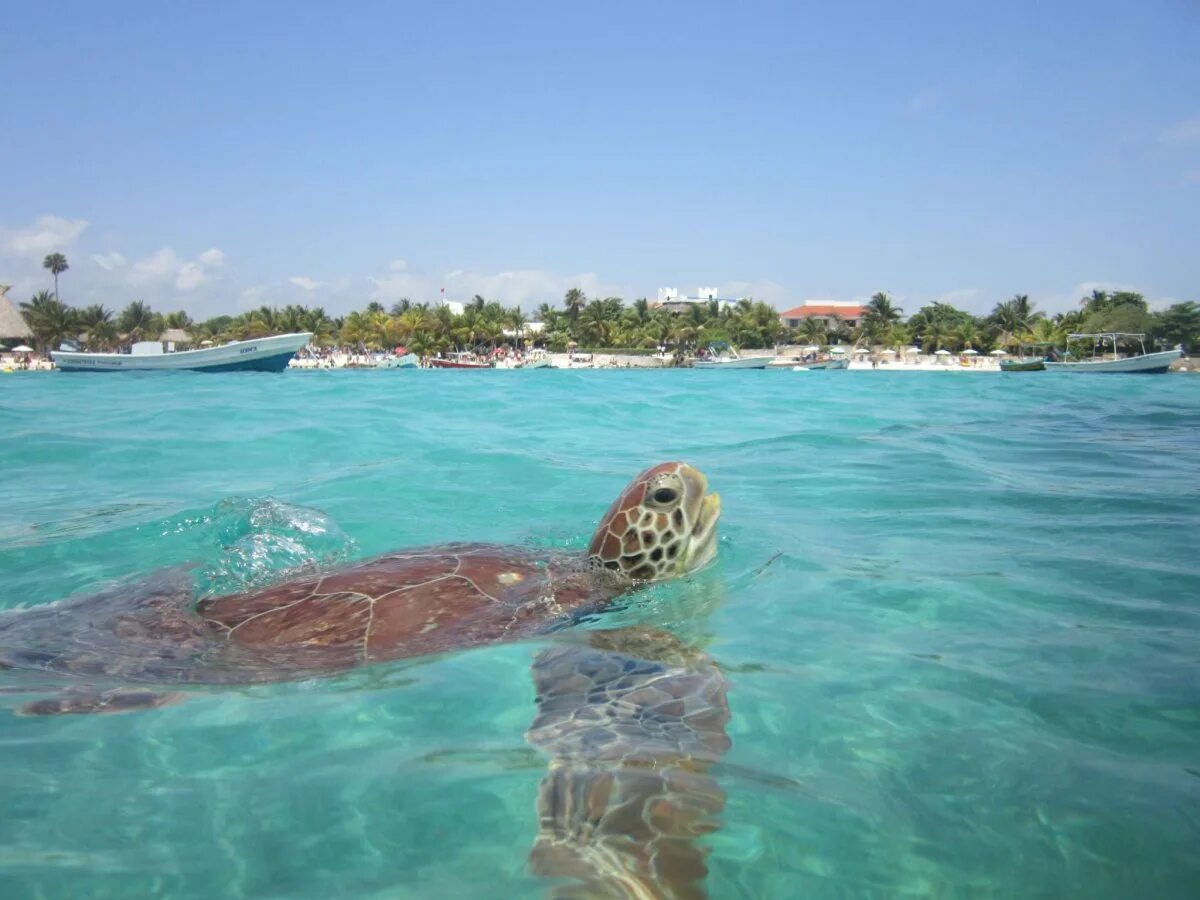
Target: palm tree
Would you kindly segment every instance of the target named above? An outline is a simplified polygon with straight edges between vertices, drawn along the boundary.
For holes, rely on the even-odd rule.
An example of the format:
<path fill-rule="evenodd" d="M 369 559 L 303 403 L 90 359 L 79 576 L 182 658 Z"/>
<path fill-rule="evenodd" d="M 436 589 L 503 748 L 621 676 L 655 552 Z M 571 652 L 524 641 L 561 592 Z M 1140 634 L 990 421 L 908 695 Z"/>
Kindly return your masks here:
<path fill-rule="evenodd" d="M 506 321 L 508 325 L 514 332 L 514 343 L 519 346 L 520 342 L 525 336 L 525 331 L 528 324 L 528 320 L 519 307 L 514 307 L 506 313 Z"/>
<path fill-rule="evenodd" d="M 86 334 L 86 342 L 90 348 L 107 348 L 115 344 L 117 334 L 112 311 L 106 308 L 101 304 L 93 304 L 78 311 L 76 319 L 78 327 Z"/>
<path fill-rule="evenodd" d="M 810 317 L 805 319 L 798 330 L 800 336 L 809 343 L 818 345 L 825 343 L 827 335 L 826 326 L 820 318 Z"/>
<path fill-rule="evenodd" d="M 46 256 L 43 261 L 43 267 L 51 272 L 54 278 L 54 297 L 59 300 L 58 276 L 69 269 L 69 265 L 65 256 L 61 253 L 53 253 Z"/>
<path fill-rule="evenodd" d="M 22 311 L 28 324 L 34 335 L 34 342 L 40 351 L 57 345 L 63 340 L 76 338 L 79 327 L 75 311 L 61 302 L 47 291 L 40 291 L 32 297 L 29 302 L 21 304 Z"/>
<path fill-rule="evenodd" d="M 564 297 L 564 305 L 571 323 L 574 324 L 578 318 L 587 301 L 586 296 L 582 290 L 578 288 L 571 288 L 566 293 Z"/>
<path fill-rule="evenodd" d="M 156 327 L 156 315 L 147 304 L 141 301 L 132 301 L 121 313 L 116 324 L 120 331 L 125 333 L 131 342 L 139 341 L 153 333 Z"/>
<path fill-rule="evenodd" d="M 871 297 L 867 305 L 866 310 L 862 318 L 863 329 L 870 340 L 874 341 L 879 339 L 886 334 L 892 324 L 899 322 L 903 313 L 902 309 L 895 306 L 889 295 L 885 292 L 878 292 Z"/>
<path fill-rule="evenodd" d="M 369 335 L 369 328 L 368 317 L 361 312 L 355 311 L 346 316 L 340 330 L 339 341 L 342 345 L 353 346 L 363 343 Z"/>
<path fill-rule="evenodd" d="M 1034 322 L 1032 328 L 1025 334 L 1021 335 L 1021 340 L 1027 343 L 1036 344 L 1060 344 L 1065 343 L 1067 331 L 1059 327 L 1053 321 L 1041 318 Z"/>
<path fill-rule="evenodd" d="M 179 311 L 167 314 L 164 318 L 164 323 L 165 327 L 186 330 L 192 327 L 194 323 L 186 311 Z"/>
<path fill-rule="evenodd" d="M 980 333 L 978 328 L 974 322 L 969 320 L 961 322 L 954 331 L 952 336 L 957 343 L 961 345 L 960 349 L 974 349 L 974 344 L 980 340 Z"/>
<path fill-rule="evenodd" d="M 1016 294 L 1009 300 L 997 304 L 987 319 L 1000 328 L 1002 334 L 1002 341 L 1009 344 L 1014 336 L 1029 330 L 1033 323 L 1044 316 L 1041 312 L 1034 312 L 1033 305 L 1029 299 L 1028 295 Z"/>
<path fill-rule="evenodd" d="M 583 309 L 579 317 L 579 324 L 582 335 L 586 337 L 596 346 L 604 346 L 608 341 L 611 331 L 611 327 L 604 301 L 594 300 Z"/>
<path fill-rule="evenodd" d="M 925 353 L 933 353 L 942 348 L 948 336 L 948 331 L 946 327 L 941 321 L 935 319 L 928 322 L 924 327 L 920 335 L 921 347 Z"/>

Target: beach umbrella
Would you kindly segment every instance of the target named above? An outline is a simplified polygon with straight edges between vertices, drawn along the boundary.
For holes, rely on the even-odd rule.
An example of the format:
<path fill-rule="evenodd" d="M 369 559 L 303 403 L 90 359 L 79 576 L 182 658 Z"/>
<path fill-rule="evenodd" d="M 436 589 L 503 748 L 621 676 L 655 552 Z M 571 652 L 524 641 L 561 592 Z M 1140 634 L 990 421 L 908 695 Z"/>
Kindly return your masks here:
<path fill-rule="evenodd" d="M 892 349 L 888 348 L 880 352 L 885 355 L 896 355 L 896 351 Z"/>
<path fill-rule="evenodd" d="M 935 355 L 940 356 L 947 356 L 951 355 L 949 351 L 942 349 L 936 351 Z"/>
<path fill-rule="evenodd" d="M 9 349 L 6 345 L 0 344 L 0 351 L 4 351 Z"/>
<path fill-rule="evenodd" d="M 907 354 L 920 354 L 920 348 L 913 346 L 909 346 L 903 351 Z"/>
<path fill-rule="evenodd" d="M 803 348 L 802 352 L 815 352 L 819 351 L 819 347 L 815 345 L 810 345 Z"/>
<path fill-rule="evenodd" d="M 201 341 L 201 346 L 209 346 L 213 345 L 213 341 L 211 340 L 206 339 L 206 340 Z"/>
<path fill-rule="evenodd" d="M 1000 356 L 1007 355 L 1007 351 L 1000 349 L 995 350 L 991 351 L 990 355 L 995 356 Z"/>
<path fill-rule="evenodd" d="M 25 353 L 34 352 L 32 347 L 23 344 L 12 348 L 14 352 L 21 353 Z"/>
<path fill-rule="evenodd" d="M 830 354 L 844 355 L 846 351 L 841 346 L 836 346 L 830 349 Z"/>
<path fill-rule="evenodd" d="M 858 354 L 868 355 L 871 351 L 867 348 L 856 348 L 854 352 Z"/>
<path fill-rule="evenodd" d="M 969 349 L 964 350 L 962 355 L 967 356 L 973 356 L 978 355 L 978 351 L 969 348 Z"/>

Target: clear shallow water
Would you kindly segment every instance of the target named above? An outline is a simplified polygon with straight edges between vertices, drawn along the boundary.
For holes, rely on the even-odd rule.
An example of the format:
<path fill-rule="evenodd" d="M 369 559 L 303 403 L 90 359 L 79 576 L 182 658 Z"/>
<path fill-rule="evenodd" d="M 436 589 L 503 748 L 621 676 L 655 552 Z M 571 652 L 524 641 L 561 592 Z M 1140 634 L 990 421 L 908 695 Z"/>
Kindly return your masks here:
<path fill-rule="evenodd" d="M 1193 897 L 1200 880 L 1200 642 L 1200 378 L 649 372 L 308 372 L 271 376 L 12 376 L 0 381 L 0 608 L 40 604 L 178 563 L 193 562 L 205 590 L 232 590 L 292 566 L 459 538 L 582 548 L 599 516 L 631 475 L 652 462 L 681 457 L 703 469 L 725 500 L 718 564 L 693 578 L 655 588 L 599 624 L 657 624 L 708 650 L 729 677 L 732 748 L 715 772 L 727 799 L 720 830 L 707 838 L 710 894 L 719 897 L 973 896 Z M 281 685 L 196 690 L 184 704 L 122 716 L 14 717 L 29 688 L 0 676 L 0 861 L 2 896 L 542 896 L 547 888 L 525 864 L 538 828 L 534 804 L 546 761 L 523 738 L 534 714 L 530 661 L 545 644 L 529 642 Z"/>

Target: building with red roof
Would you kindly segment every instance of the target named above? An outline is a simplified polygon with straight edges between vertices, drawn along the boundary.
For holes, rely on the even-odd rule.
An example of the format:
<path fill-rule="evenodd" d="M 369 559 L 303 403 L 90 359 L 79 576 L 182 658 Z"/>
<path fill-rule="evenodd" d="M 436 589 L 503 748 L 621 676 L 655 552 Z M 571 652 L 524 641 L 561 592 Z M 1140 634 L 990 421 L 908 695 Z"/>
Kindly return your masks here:
<path fill-rule="evenodd" d="M 866 310 L 865 306 L 856 302 L 814 300 L 780 313 L 780 321 L 786 328 L 795 328 L 808 319 L 818 319 L 828 328 L 836 318 L 850 328 L 857 328 Z"/>

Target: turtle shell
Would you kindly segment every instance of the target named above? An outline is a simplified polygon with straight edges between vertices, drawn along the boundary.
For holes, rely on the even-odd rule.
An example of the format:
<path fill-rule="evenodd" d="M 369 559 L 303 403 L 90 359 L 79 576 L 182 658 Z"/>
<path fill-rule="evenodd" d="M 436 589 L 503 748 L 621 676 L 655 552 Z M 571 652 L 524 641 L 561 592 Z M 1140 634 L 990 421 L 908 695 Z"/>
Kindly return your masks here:
<path fill-rule="evenodd" d="M 199 603 L 198 613 L 210 626 L 238 647 L 279 655 L 303 667 L 339 667 L 440 652 L 516 638 L 545 629 L 581 605 L 612 598 L 624 587 L 594 572 L 578 559 L 538 557 L 519 549 L 480 545 L 451 545 L 398 554 L 388 554 L 328 574 L 291 581 L 259 591 L 209 599 Z"/>

